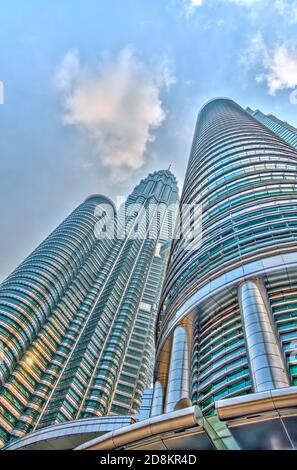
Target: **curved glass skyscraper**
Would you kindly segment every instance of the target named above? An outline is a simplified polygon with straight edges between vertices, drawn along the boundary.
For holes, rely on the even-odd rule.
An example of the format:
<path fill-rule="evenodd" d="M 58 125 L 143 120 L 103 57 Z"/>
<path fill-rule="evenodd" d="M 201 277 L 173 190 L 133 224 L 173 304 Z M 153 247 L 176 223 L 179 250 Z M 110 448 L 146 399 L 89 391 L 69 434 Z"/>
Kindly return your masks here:
<path fill-rule="evenodd" d="M 206 104 L 199 114 L 181 200 L 181 214 L 182 236 L 174 241 L 163 293 L 159 318 L 153 415 L 169 412 L 191 404 L 198 405 L 205 417 L 215 414 L 218 402 L 223 399 L 283 389 L 297 384 L 297 153 L 294 149 L 230 99 L 215 99 Z"/>
<path fill-rule="evenodd" d="M 109 268 L 112 264 L 115 254 L 111 254 L 112 240 L 97 240 L 95 233 L 96 224 L 101 224 L 100 218 L 94 214 L 97 206 L 103 204 L 115 211 L 110 201 L 102 196 L 92 196 L 83 203 L 20 265 L 2 284 L 0 290 L 1 338 L 1 395 L 0 400 L 1 442 L 5 442 L 15 431 L 17 436 L 31 429 L 34 418 L 54 385 L 69 355 L 73 349 L 90 310 L 105 281 Z"/>
<path fill-rule="evenodd" d="M 72 213 L 0 286 L 1 341 L 0 438 L 2 444 L 41 428 L 71 420 L 109 415 L 125 414 L 132 415 L 138 412 L 143 392 L 152 380 L 152 365 L 154 349 L 154 331 L 159 299 L 169 253 L 168 246 L 172 237 L 175 213 L 167 210 L 170 205 L 176 203 L 178 196 L 176 180 L 168 170 L 152 173 L 137 186 L 117 214 L 111 201 L 102 196 L 91 196 Z"/>

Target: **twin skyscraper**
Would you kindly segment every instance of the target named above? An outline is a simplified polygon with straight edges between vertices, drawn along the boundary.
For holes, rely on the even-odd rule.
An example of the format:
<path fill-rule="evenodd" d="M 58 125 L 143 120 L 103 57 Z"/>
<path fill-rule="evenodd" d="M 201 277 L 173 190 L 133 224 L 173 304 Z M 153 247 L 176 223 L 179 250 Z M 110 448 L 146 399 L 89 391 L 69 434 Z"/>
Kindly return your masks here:
<path fill-rule="evenodd" d="M 0 285 L 0 381 L 0 441 L 6 448 L 169 449 L 201 449 L 296 448 L 297 442 L 297 338 L 297 130 L 273 116 L 266 116 L 259 111 L 245 110 L 231 100 L 220 98 L 208 102 L 199 113 L 182 195 L 179 202 L 177 182 L 170 170 L 157 171 L 141 181 L 122 206 L 116 209 L 112 201 L 101 195 L 90 196 Z"/>
<path fill-rule="evenodd" d="M 0 293 L 2 346 L 1 355 L 1 438 L 3 443 L 46 426 L 83 418 L 113 414 L 132 415 L 138 412 L 144 389 L 151 385 L 154 353 L 154 333 L 158 306 L 175 223 L 174 212 L 167 209 L 177 204 L 178 197 L 177 182 L 169 170 L 152 173 L 137 186 L 117 214 L 113 203 L 104 196 L 94 195 L 86 200 L 3 282 Z"/>

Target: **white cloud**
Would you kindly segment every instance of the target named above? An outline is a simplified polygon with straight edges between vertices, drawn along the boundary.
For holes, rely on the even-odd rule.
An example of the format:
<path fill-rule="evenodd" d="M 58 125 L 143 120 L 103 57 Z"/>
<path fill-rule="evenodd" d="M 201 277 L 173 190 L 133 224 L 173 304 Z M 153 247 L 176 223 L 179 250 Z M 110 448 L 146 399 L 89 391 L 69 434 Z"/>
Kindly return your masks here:
<path fill-rule="evenodd" d="M 237 4 L 241 6 L 244 6 L 249 7 L 257 5 L 263 3 L 263 0 L 224 0 L 228 2 L 228 3 L 232 3 Z"/>
<path fill-rule="evenodd" d="M 238 4 L 238 5 L 252 8 L 257 6 L 261 7 L 261 14 L 264 9 L 268 8 L 269 10 L 273 11 L 281 16 L 289 23 L 297 23 L 297 0 L 220 0 L 230 3 Z"/>
<path fill-rule="evenodd" d="M 247 70 L 251 70 L 257 68 L 259 72 L 256 74 L 255 78 L 258 83 L 266 83 L 270 95 L 275 95 L 277 91 L 288 89 L 293 89 L 297 84 L 297 48 L 289 43 L 279 44 L 273 47 L 268 47 L 265 43 L 261 34 L 262 33 L 258 33 L 251 39 L 249 47 L 241 54 L 240 60 L 241 66 Z"/>
<path fill-rule="evenodd" d="M 296 23 L 297 21 L 297 0 L 275 0 L 274 5 L 276 11 L 285 18 L 288 23 Z"/>
<path fill-rule="evenodd" d="M 182 0 L 184 5 L 184 10 L 187 17 L 189 17 L 195 12 L 196 8 L 200 7 L 205 4 L 218 3 L 220 2 L 239 4 L 237 5 L 250 7 L 256 5 L 261 4 L 268 0 L 217 0 L 217 2 L 213 0 Z M 278 1 L 282 1 L 284 0 L 280 0 Z"/>
<path fill-rule="evenodd" d="M 251 37 L 250 42 L 248 46 L 245 50 L 241 52 L 240 59 L 240 63 L 244 68 L 248 70 L 258 61 L 260 56 L 266 51 L 266 47 L 263 40 L 262 34 L 259 32 L 253 36 Z"/>
<path fill-rule="evenodd" d="M 55 77 L 55 81 L 58 88 L 62 90 L 67 90 L 71 87 L 72 83 L 77 76 L 80 72 L 80 65 L 78 51 L 74 50 L 69 52 L 65 56 L 61 65 L 56 73 Z"/>
<path fill-rule="evenodd" d="M 183 2 L 184 10 L 187 17 L 191 17 L 194 13 L 197 8 L 203 5 L 212 5 L 214 6 L 219 3 L 226 3 L 233 4 L 251 9 L 253 13 L 262 13 L 264 9 L 269 8 L 269 11 L 273 11 L 280 15 L 289 23 L 297 23 L 297 0 L 182 0 Z"/>
<path fill-rule="evenodd" d="M 261 74 L 257 76 L 258 81 L 266 81 L 269 93 L 269 94 L 274 95 L 278 91 L 285 89 L 292 89 L 297 86 L 297 49 L 289 44 L 283 44 L 277 46 L 274 50 L 266 52 L 263 60 L 263 64 L 265 71 Z"/>
<path fill-rule="evenodd" d="M 154 141 L 155 137 L 154 131 L 162 125 L 166 115 L 160 95 L 163 90 L 168 90 L 174 80 L 167 64 L 163 62 L 157 67 L 149 67 L 137 57 L 130 47 L 122 49 L 114 58 L 101 62 L 98 68 L 92 69 L 82 66 L 77 51 L 70 51 L 64 58 L 56 74 L 55 81 L 62 94 L 64 111 L 63 118 L 64 124 L 79 129 L 91 142 L 95 154 L 103 165 L 109 169 L 113 179 L 119 182 L 128 179 L 133 171 L 138 169 L 144 164 L 147 153 L 148 144 Z"/>
<path fill-rule="evenodd" d="M 188 17 L 192 16 L 196 9 L 198 7 L 202 6 L 202 5 L 204 2 L 204 0 L 183 0 L 184 11 L 186 16 Z M 209 0 L 205 0 L 207 1 Z"/>

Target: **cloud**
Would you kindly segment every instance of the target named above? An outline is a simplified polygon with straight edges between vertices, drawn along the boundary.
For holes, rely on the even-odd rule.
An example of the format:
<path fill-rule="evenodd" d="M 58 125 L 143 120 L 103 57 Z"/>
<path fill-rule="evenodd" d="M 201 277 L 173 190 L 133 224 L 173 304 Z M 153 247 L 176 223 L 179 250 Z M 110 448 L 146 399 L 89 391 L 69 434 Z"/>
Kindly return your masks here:
<path fill-rule="evenodd" d="M 268 9 L 279 15 L 283 17 L 284 20 L 288 23 L 297 23 L 297 0 L 221 0 L 229 3 L 233 3 L 241 6 L 253 8 L 254 7 L 260 7 L 261 14 L 264 9 Z"/>
<path fill-rule="evenodd" d="M 240 6 L 247 7 L 262 6 L 266 2 L 272 0 L 182 0 L 183 5 L 183 9 L 186 17 L 189 18 L 193 15 L 198 8 L 204 5 L 215 6 L 220 3 L 236 4 Z"/>
<path fill-rule="evenodd" d="M 256 34 L 249 39 L 249 45 L 244 50 L 240 52 L 239 63 L 242 69 L 247 72 L 249 71 L 263 59 L 267 52 L 267 49 L 265 44 L 261 33 L 257 32 Z"/>
<path fill-rule="evenodd" d="M 250 7 L 264 3 L 263 2 L 263 0 L 224 0 L 229 3 L 233 3 L 241 6 Z"/>
<path fill-rule="evenodd" d="M 197 7 L 201 7 L 204 2 L 204 0 L 183 0 L 183 4 L 184 10 L 186 17 L 189 17 L 193 15 Z"/>
<path fill-rule="evenodd" d="M 82 132 L 92 145 L 95 154 L 104 167 L 109 168 L 111 177 L 116 181 L 121 182 L 127 180 L 135 170 L 139 169 L 144 163 L 147 156 L 148 145 L 155 140 L 155 130 L 161 126 L 167 116 L 160 96 L 163 91 L 168 91 L 174 80 L 171 72 L 166 62 L 160 63 L 158 67 L 149 66 L 139 59 L 130 47 L 125 47 L 114 57 L 100 62 L 97 68 L 82 67 L 78 51 L 71 51 L 66 54 L 56 73 L 55 82 L 62 95 L 63 111 L 63 123 L 68 126 L 72 126 Z"/>
<path fill-rule="evenodd" d="M 285 89 L 292 89 L 297 86 L 297 49 L 293 46 L 289 44 L 283 44 L 275 47 L 275 49 L 271 51 L 267 51 L 265 55 L 264 54 L 263 64 L 265 71 L 256 77 L 258 82 L 266 82 L 268 89 L 270 95 L 275 95 L 277 91 Z"/>
<path fill-rule="evenodd" d="M 297 21 L 297 0 L 275 0 L 274 5 L 275 10 L 289 23 L 296 23 Z"/>
<path fill-rule="evenodd" d="M 185 14 L 188 18 L 192 16 L 197 8 L 203 5 L 210 5 L 214 6 L 220 3 L 232 4 L 240 6 L 251 9 L 253 13 L 262 13 L 264 9 L 269 8 L 269 11 L 272 11 L 280 15 L 284 18 L 286 22 L 291 23 L 297 23 L 297 0 L 182 0 Z"/>
<path fill-rule="evenodd" d="M 297 49 L 293 44 L 289 43 L 278 44 L 273 47 L 268 47 L 265 43 L 261 33 L 257 33 L 251 40 L 248 48 L 241 54 L 240 61 L 242 68 L 248 71 L 255 68 L 259 71 L 255 76 L 256 81 L 259 83 L 266 83 L 269 95 L 275 95 L 278 91 L 286 89 L 292 89 L 297 86 Z"/>
<path fill-rule="evenodd" d="M 63 60 L 61 65 L 57 71 L 55 76 L 55 80 L 57 87 L 61 90 L 68 90 L 71 86 L 75 78 L 79 75 L 80 69 L 79 55 L 77 50 L 74 50 L 67 53 Z"/>
<path fill-rule="evenodd" d="M 210 0 L 182 0 L 183 2 L 184 10 L 187 17 L 189 17 L 193 15 L 196 9 L 197 8 L 207 4 L 208 5 L 217 3 L 222 2 L 229 3 L 233 3 L 241 6 L 245 6 L 250 7 L 256 5 L 261 4 L 267 0 L 216 0 L 218 1 Z M 277 0 L 280 1 L 285 1 L 283 0 Z"/>

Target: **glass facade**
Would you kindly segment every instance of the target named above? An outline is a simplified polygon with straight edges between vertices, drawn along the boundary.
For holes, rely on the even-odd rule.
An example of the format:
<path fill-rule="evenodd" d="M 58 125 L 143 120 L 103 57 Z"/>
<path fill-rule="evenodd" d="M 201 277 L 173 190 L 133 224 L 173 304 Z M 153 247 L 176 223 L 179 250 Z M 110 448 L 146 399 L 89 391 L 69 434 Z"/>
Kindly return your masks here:
<path fill-rule="evenodd" d="M 144 389 L 151 384 L 154 347 L 154 331 L 158 305 L 176 214 L 167 211 L 168 205 L 176 203 L 178 196 L 176 180 L 169 170 L 152 173 L 138 185 L 116 215 L 112 203 L 102 196 L 92 196 L 83 203 L 0 285 L 1 343 L 0 438 L 2 445 L 38 429 L 72 420 L 108 415 L 137 414 Z M 153 207 L 149 218 L 147 209 Z"/>
<path fill-rule="evenodd" d="M 247 108 L 247 111 L 260 122 L 270 129 L 284 140 L 291 145 L 297 150 L 297 129 L 286 122 L 282 121 L 273 115 L 266 115 L 259 110 L 253 111 L 249 108 Z"/>
<path fill-rule="evenodd" d="M 190 374 L 185 376 L 183 383 L 189 382 L 188 396 L 194 405 L 198 405 L 206 416 L 215 413 L 215 402 L 223 398 L 250 394 L 261 389 L 278 388 L 296 384 L 297 356 L 296 292 L 297 256 L 297 153 L 291 145 L 230 99 L 214 99 L 206 104 L 199 113 L 181 199 L 180 222 L 183 226 L 182 237 L 174 241 L 162 296 L 158 322 L 155 379 L 157 386 L 153 408 L 165 412 L 168 396 L 171 392 L 170 363 L 176 360 L 175 333 L 180 326 L 186 327 L 189 348 Z M 248 297 L 242 284 L 254 280 L 264 293 Z M 179 405 L 178 401 L 171 403 L 171 409 L 177 409 Z M 270 330 L 266 335 L 264 324 Z M 160 408 L 160 396 L 164 402 Z"/>

